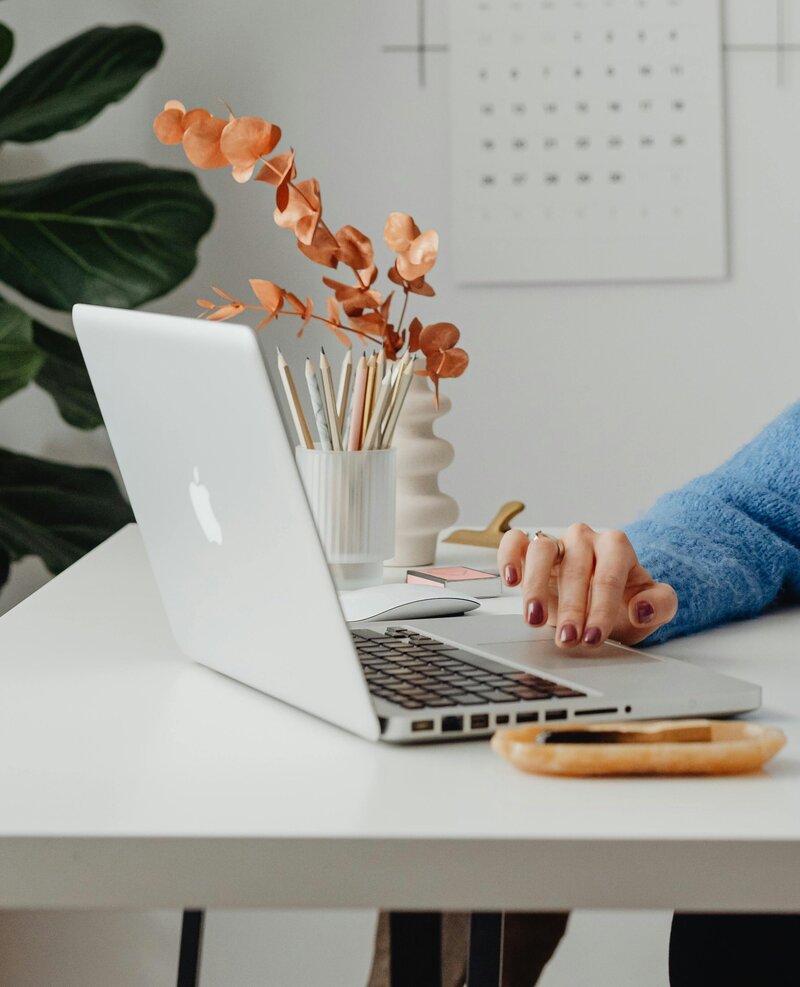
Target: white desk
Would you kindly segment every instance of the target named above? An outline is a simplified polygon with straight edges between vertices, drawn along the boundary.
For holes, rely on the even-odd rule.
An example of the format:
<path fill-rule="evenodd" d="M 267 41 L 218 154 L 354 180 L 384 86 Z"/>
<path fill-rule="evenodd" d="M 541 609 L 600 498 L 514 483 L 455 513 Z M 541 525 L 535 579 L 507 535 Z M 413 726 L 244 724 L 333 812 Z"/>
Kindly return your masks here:
<path fill-rule="evenodd" d="M 172 643 L 136 528 L 128 527 L 0 620 L 0 907 L 382 907 L 432 909 L 674 908 L 800 911 L 800 611 L 790 611 L 669 645 L 669 652 L 764 684 L 763 719 L 786 730 L 790 744 L 765 774 L 743 778 L 668 780 L 576 780 L 539 778 L 518 773 L 478 741 L 411 749 L 369 744 L 190 662 Z M 446 545 L 442 558 L 490 565 L 493 552 Z M 515 609 L 519 601 L 510 597 L 488 603 L 491 609 Z"/>

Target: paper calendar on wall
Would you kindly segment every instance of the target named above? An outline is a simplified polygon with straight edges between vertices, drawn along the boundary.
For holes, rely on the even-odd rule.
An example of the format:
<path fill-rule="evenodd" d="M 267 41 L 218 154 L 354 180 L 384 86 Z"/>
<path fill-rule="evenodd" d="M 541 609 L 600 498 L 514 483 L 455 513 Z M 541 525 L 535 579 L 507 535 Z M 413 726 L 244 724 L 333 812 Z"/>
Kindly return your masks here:
<path fill-rule="evenodd" d="M 456 276 L 460 282 L 539 282 L 721 278 L 727 273 L 720 9 L 718 0 L 451 0 L 452 82 L 451 86 L 453 219 Z"/>

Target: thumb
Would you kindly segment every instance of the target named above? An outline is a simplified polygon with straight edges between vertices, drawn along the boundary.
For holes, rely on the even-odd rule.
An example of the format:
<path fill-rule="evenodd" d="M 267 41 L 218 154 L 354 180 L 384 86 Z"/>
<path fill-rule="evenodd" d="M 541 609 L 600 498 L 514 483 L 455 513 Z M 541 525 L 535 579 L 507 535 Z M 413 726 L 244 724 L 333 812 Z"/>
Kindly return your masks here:
<path fill-rule="evenodd" d="M 666 583 L 654 583 L 631 598 L 628 603 L 628 617 L 632 630 L 627 634 L 625 643 L 637 643 L 674 618 L 678 609 L 678 597 L 673 587 Z"/>

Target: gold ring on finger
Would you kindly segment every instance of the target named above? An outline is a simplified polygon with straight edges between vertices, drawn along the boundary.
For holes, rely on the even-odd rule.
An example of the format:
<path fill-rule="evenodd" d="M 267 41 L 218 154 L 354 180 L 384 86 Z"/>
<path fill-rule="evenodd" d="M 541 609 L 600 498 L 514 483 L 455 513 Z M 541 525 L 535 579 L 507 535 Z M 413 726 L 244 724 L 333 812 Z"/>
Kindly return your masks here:
<path fill-rule="evenodd" d="M 537 529 L 533 536 L 533 541 L 544 538 L 549 540 L 555 544 L 557 551 L 556 560 L 555 558 L 554 564 L 558 564 L 563 560 L 565 553 L 565 545 L 561 539 Z"/>

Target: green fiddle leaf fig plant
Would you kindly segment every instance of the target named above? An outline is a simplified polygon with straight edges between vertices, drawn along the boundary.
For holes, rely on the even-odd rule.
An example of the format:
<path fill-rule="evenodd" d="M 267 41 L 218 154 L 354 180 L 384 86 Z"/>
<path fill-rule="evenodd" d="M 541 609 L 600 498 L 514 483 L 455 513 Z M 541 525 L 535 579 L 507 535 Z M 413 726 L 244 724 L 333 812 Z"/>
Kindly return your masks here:
<path fill-rule="evenodd" d="M 37 304 L 63 313 L 79 302 L 134 307 L 165 294 L 187 278 L 197 263 L 197 245 L 212 223 L 213 207 L 191 174 L 129 161 L 103 161 L 76 165 L 54 173 L 0 184 L 0 282 Z M 36 58 L 0 87 L 0 143 L 31 143 L 83 126 L 111 103 L 120 100 L 157 64 L 164 46 L 157 32 L 136 24 L 90 29 Z M 0 448 L 0 587 L 6 582 L 13 562 L 27 555 L 39 556 L 51 572 L 58 573 L 133 518 L 113 476 L 105 470 L 71 466 Z M 101 416 L 77 342 L 72 337 L 37 320 L 8 298 L 0 298 L 0 400 L 30 385 L 48 391 L 63 419 L 72 428 L 93 429 L 103 425 Z M 0 22 L 0 70 L 6 65 L 13 51 L 13 31 Z"/>

